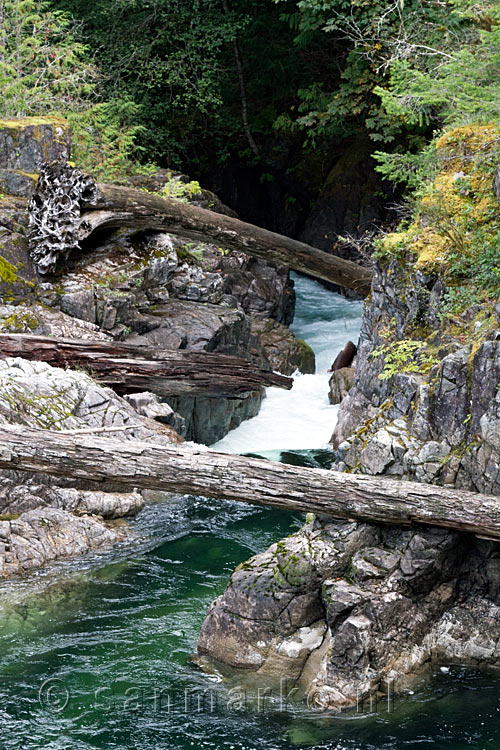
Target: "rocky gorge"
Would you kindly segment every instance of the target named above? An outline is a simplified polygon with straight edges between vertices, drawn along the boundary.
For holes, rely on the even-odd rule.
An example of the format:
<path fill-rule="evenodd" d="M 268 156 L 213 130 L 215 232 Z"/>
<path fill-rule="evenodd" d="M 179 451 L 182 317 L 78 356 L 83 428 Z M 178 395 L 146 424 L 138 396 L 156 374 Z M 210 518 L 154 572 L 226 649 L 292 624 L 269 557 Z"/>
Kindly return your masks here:
<path fill-rule="evenodd" d="M 432 663 L 500 666 L 498 613 L 500 557 L 498 543 L 443 529 L 390 527 L 309 515 L 303 528 L 242 563 L 233 573 L 225 592 L 212 603 L 200 632 L 195 659 L 202 668 L 249 685 L 282 681 L 315 708 L 340 710 L 374 694 L 409 689 L 415 676 Z M 4 146 L 0 216 L 1 331 L 123 342 L 149 348 L 206 351 L 239 356 L 281 373 L 314 372 L 314 353 L 288 329 L 294 314 L 294 289 L 287 269 L 212 244 L 180 241 L 162 232 L 103 231 L 72 253 L 57 276 L 40 279 L 33 270 L 28 249 L 26 199 L 31 195 L 37 172 L 45 161 L 70 157 L 70 136 L 62 121 L 0 122 Z M 340 404 L 333 436 L 334 466 L 338 471 L 390 476 L 498 494 L 500 458 L 498 436 L 500 364 L 497 310 L 491 301 L 450 320 L 445 314 L 450 285 L 445 262 L 429 248 L 440 247 L 433 204 L 427 204 L 409 234 L 391 233 L 381 240 L 376 256 L 372 291 L 365 303 L 361 333 L 354 362 L 351 355 L 331 376 L 329 401 Z M 264 393 L 260 389 L 233 399 L 185 396 L 160 398 L 149 392 L 122 397 L 95 382 L 91 372 L 58 368 L 17 358 L 0 361 L 0 421 L 66 432 L 89 431 L 166 445 L 186 440 L 212 445 L 243 421 L 258 413 Z M 148 498 L 140 493 L 22 473 L 3 472 L 0 494 L 0 576 L 30 572 L 53 560 L 112 545 L 129 534 L 125 519 L 140 512 Z M 475 131 L 440 144 L 446 159 L 436 189 L 460 196 L 469 165 L 459 148 L 472 148 Z M 207 191 L 191 191 L 186 177 L 163 171 L 153 176 L 134 176 L 133 186 L 160 192 L 171 182 L 186 187 L 182 198 L 223 213 L 231 211 Z M 490 173 L 488 204 L 477 209 L 486 214 L 496 206 Z"/>
<path fill-rule="evenodd" d="M 10 333 L 27 333 L 84 340 L 121 341 L 151 348 L 217 352 L 240 356 L 266 368 L 288 373 L 314 370 L 314 356 L 306 344 L 295 339 L 288 326 L 294 315 L 294 290 L 287 269 L 206 244 L 174 240 L 163 232 L 108 231 L 73 255 L 57 277 L 40 279 L 33 267 L 27 241 L 28 203 L 43 163 L 70 159 L 71 133 L 65 121 L 54 117 L 0 121 L 0 330 Z M 11 358 L 0 362 L 2 389 L 0 416 L 3 423 L 24 424 L 52 430 L 101 432 L 123 440 L 138 439 L 167 444 L 185 439 L 210 444 L 223 437 L 233 427 L 258 412 L 264 389 L 229 398 L 181 396 L 160 400 L 153 393 L 134 394 L 123 399 L 110 389 L 98 385 L 88 372 Z M 31 571 L 56 558 L 77 555 L 126 537 L 126 527 L 113 527 L 106 520 L 135 515 L 145 504 L 140 493 L 124 494 L 83 482 L 80 487 L 30 474 L 2 473 L 0 576 Z M 131 179 L 134 186 L 153 192 L 173 183 L 182 197 L 221 212 L 232 213 L 213 194 L 198 189 L 190 192 L 188 178 L 161 169 L 157 174 Z"/>
<path fill-rule="evenodd" d="M 350 708 L 371 695 L 408 689 L 416 675 L 424 673 L 432 663 L 500 666 L 498 610 L 500 605 L 498 544 L 487 540 L 423 526 L 415 529 L 336 521 L 326 516 L 309 516 L 304 528 L 240 565 L 233 574 L 226 590 L 211 606 L 198 640 L 197 659 L 206 668 L 214 665 L 232 680 L 265 684 L 286 677 L 288 690 L 295 690 L 320 710 Z M 471 211 L 481 226 L 499 214 L 495 166 L 475 171 L 469 155 L 491 141 L 493 130 L 481 127 L 451 131 L 437 145 L 442 167 L 420 213 L 407 231 L 387 235 L 380 241 L 371 296 L 366 300 L 355 366 L 334 371 L 330 383 L 330 400 L 341 404 L 332 440 L 335 456 L 335 470 L 396 477 L 494 494 L 499 494 L 500 445 L 498 416 L 500 371 L 498 344 L 500 336 L 496 299 L 469 307 L 459 316 L 446 314 L 455 282 L 450 279 L 444 247 L 450 213 L 456 218 L 458 210 Z M 474 182 L 475 191 L 462 191 L 463 180 Z"/>

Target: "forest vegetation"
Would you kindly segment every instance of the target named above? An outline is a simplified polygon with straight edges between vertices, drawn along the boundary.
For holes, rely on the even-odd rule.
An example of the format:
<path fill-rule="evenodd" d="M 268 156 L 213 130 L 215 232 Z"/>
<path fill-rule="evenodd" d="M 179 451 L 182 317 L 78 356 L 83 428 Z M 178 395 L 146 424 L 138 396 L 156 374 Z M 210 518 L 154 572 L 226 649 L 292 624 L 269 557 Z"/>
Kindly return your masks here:
<path fill-rule="evenodd" d="M 3 37 L 0 41 L 0 82 L 3 117 L 63 115 L 70 121 L 74 135 L 73 157 L 76 163 L 102 180 L 119 181 L 129 172 L 153 172 L 160 166 L 184 171 L 210 185 L 210 174 L 232 161 L 256 168 L 261 182 L 275 180 L 276 154 L 285 143 L 294 145 L 295 159 L 284 171 L 294 172 L 295 183 L 311 183 L 322 159 L 340 146 L 369 140 L 378 171 L 386 181 L 404 184 L 406 201 L 398 231 L 378 241 L 377 257 L 409 252 L 420 268 L 429 270 L 445 264 L 449 288 L 445 310 L 453 314 L 500 292 L 500 272 L 495 255 L 500 231 L 491 190 L 491 178 L 499 159 L 500 65 L 500 4 L 494 0 L 395 0 L 389 3 L 339 0 L 197 0 L 191 5 L 179 0 L 103 0 L 97 3 L 75 0 L 1 0 Z M 196 189 L 198 181 L 185 188 L 173 183 L 174 198 Z M 462 143 L 463 158 L 451 159 L 450 144 Z M 292 189 L 286 200 L 295 201 Z"/>

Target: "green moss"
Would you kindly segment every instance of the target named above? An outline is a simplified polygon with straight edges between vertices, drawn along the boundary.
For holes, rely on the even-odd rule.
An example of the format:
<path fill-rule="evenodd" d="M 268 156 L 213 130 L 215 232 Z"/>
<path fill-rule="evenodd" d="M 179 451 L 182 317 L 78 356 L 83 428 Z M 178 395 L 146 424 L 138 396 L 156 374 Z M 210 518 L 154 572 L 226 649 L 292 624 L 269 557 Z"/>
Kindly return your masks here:
<path fill-rule="evenodd" d="M 0 521 L 10 521 L 15 520 L 19 518 L 20 514 L 0 514 Z"/>
<path fill-rule="evenodd" d="M 39 321 L 36 316 L 27 311 L 25 312 L 15 312 L 0 322 L 0 329 L 3 331 L 13 333 L 21 333 L 35 330 L 39 325 Z"/>
<path fill-rule="evenodd" d="M 68 123 L 64 118 L 56 116 L 39 116 L 37 117 L 11 118 L 4 118 L 0 119 L 0 128 L 9 129 L 22 129 L 30 126 L 57 125 L 68 127 Z"/>
<path fill-rule="evenodd" d="M 315 355 L 313 349 L 302 339 L 298 339 L 298 343 L 301 348 L 301 360 L 299 370 L 303 371 L 307 373 L 311 372 L 314 373 L 315 369 Z"/>
<path fill-rule="evenodd" d="M 13 283 L 18 280 L 17 267 L 7 261 L 4 257 L 0 255 L 0 280 L 7 283 Z"/>

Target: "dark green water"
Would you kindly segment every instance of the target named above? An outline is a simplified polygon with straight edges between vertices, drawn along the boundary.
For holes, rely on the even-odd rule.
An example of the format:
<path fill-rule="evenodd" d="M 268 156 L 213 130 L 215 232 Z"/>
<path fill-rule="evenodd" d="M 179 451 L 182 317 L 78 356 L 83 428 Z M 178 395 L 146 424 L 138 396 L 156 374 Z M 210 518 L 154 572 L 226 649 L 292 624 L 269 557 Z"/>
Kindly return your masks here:
<path fill-rule="evenodd" d="M 383 703 L 371 714 L 313 715 L 300 706 L 282 706 L 264 701 L 259 712 L 254 700 L 241 711 L 228 702 L 230 697 L 224 686 L 192 665 L 190 659 L 207 606 L 223 590 L 232 569 L 241 561 L 297 527 L 303 519 L 273 510 L 181 497 L 169 503 L 149 507 L 137 521 L 138 540 L 100 557 L 58 567 L 38 577 L 38 593 L 31 582 L 3 585 L 3 611 L 0 621 L 0 709 L 2 750 L 119 748 L 136 750 L 206 748 L 221 750 L 283 750 L 294 747 L 316 747 L 330 750 L 400 748 L 500 748 L 500 679 L 497 674 L 453 668 L 447 675 L 439 671 L 414 694 L 397 698 L 391 713 Z M 198 711 L 197 695 L 207 694 Z"/>

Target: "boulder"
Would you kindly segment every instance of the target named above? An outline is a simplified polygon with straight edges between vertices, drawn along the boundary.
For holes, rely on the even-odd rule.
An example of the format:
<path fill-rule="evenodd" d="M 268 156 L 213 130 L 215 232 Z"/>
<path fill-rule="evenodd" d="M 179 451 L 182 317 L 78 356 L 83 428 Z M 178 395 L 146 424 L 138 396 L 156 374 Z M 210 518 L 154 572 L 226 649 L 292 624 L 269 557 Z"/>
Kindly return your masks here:
<path fill-rule="evenodd" d="M 258 338 L 262 347 L 264 360 L 272 370 L 287 375 L 291 375 L 297 370 L 304 374 L 315 374 L 315 356 L 313 351 L 304 341 L 297 339 L 288 327 L 271 319 L 253 319 L 252 321 L 252 334 Z"/>
<path fill-rule="evenodd" d="M 357 349 L 353 342 L 348 341 L 343 349 L 337 355 L 332 365 L 331 370 L 333 372 L 340 369 L 349 367 L 351 366 L 356 355 Z"/>
<path fill-rule="evenodd" d="M 185 424 L 185 420 L 178 414 L 166 403 L 161 401 L 154 393 L 148 392 L 143 392 L 123 396 L 125 400 L 130 403 L 137 413 L 144 417 L 155 420 L 161 423 L 169 425 L 179 434 L 184 436 L 186 432 Z"/>
<path fill-rule="evenodd" d="M 350 391 L 354 384 L 355 378 L 355 370 L 351 367 L 342 367 L 342 368 L 334 370 L 329 381 L 329 400 L 331 404 L 340 404 Z"/>
<path fill-rule="evenodd" d="M 196 660 L 205 669 L 218 668 L 229 680 L 250 686 L 264 684 L 280 695 L 282 677 L 286 676 L 287 689 L 297 700 L 306 697 L 310 708 L 337 710 L 358 705 L 362 701 L 386 691 L 389 683 L 398 691 L 429 662 L 500 666 L 500 618 L 500 545 L 441 529 L 426 527 L 414 529 L 363 524 L 314 517 L 298 532 L 247 561 L 234 572 L 224 593 L 211 605 L 197 641 Z"/>

